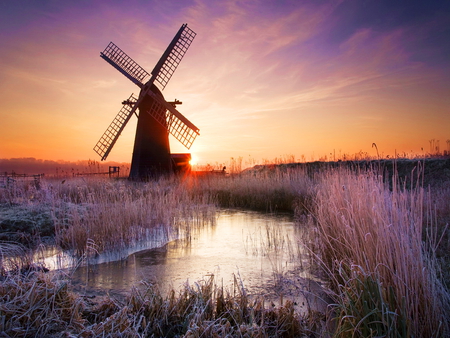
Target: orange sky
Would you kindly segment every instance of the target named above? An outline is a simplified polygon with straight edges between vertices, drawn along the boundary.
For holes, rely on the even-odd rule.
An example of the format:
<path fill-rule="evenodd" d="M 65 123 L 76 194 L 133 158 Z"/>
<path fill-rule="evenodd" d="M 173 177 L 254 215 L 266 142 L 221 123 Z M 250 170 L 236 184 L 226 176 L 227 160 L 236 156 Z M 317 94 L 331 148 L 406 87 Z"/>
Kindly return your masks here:
<path fill-rule="evenodd" d="M 445 150 L 450 136 L 450 17 L 449 1 L 410 1 L 405 9 L 391 1 L 209 1 L 205 0 L 160 2 L 135 0 L 131 2 L 110 1 L 70 2 L 51 1 L 23 2 L 1 1 L 0 7 L 0 158 L 27 157 L 56 160 L 99 159 L 93 147 L 121 107 L 121 102 L 140 89 L 98 56 L 111 40 L 150 72 L 182 23 L 187 23 L 198 35 L 163 93 L 167 100 L 179 99 L 184 103 L 177 109 L 200 128 L 200 135 L 190 150 L 200 163 L 224 163 L 232 157 L 259 160 L 294 155 L 296 159 L 316 160 L 324 155 L 363 152 L 376 156 L 372 143 L 376 143 L 380 154 L 430 152 L 430 139 L 440 140 L 440 150 Z M 135 118 L 127 127 L 107 159 L 122 162 L 130 162 L 136 122 Z M 172 152 L 187 152 L 173 138 L 171 142 Z"/>

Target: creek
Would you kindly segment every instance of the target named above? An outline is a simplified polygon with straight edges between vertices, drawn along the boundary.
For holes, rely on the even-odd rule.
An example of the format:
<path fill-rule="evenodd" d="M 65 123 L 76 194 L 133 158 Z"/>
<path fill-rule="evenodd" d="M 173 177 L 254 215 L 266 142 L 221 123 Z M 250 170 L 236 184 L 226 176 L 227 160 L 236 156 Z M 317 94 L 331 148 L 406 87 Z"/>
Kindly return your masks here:
<path fill-rule="evenodd" d="M 164 293 L 172 289 L 178 290 L 186 283 L 190 284 L 213 277 L 216 285 L 230 289 L 238 283 L 251 295 L 262 295 L 275 305 L 286 299 L 292 299 L 301 310 L 311 306 L 319 311 L 325 306 L 321 280 L 311 273 L 309 259 L 304 246 L 305 227 L 295 222 L 291 215 L 276 215 L 247 211 L 226 209 L 217 211 L 217 218 L 214 225 L 201 227 L 192 231 L 188 239 L 177 239 L 164 244 L 156 240 L 150 247 L 130 254 L 124 259 L 86 264 L 71 270 L 71 278 L 76 291 L 89 296 L 109 294 L 118 297 L 126 295 L 132 287 L 142 287 L 142 281 L 155 285 Z"/>

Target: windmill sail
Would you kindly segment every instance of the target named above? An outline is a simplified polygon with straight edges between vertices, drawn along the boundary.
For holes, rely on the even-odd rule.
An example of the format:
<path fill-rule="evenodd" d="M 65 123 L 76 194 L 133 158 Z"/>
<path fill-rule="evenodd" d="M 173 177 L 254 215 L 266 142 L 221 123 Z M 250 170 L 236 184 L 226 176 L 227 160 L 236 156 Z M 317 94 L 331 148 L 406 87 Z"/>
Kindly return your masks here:
<path fill-rule="evenodd" d="M 189 150 L 199 133 L 199 128 L 198 128 L 170 104 L 156 95 L 152 91 L 147 94 L 152 96 L 154 100 L 150 108 L 147 112 L 152 116 L 162 125 L 168 127 L 168 131 L 182 144 Z"/>
<path fill-rule="evenodd" d="M 169 133 L 173 136 L 189 150 L 200 130 L 179 112 L 175 108 L 175 102 L 173 105 L 165 101 L 161 91 L 167 84 L 190 46 L 196 35 L 187 25 L 183 24 L 150 74 L 111 41 L 100 56 L 134 83 L 141 88 L 138 99 L 132 95 L 125 101 L 124 105 L 95 146 L 94 151 L 104 160 L 106 159 L 132 115 L 139 109 L 140 113 L 138 117 L 130 174 L 131 179 L 147 179 L 161 175 L 174 172 L 173 161 L 170 151 Z"/>
<path fill-rule="evenodd" d="M 152 71 L 151 74 L 162 87 L 164 89 L 174 72 L 178 66 L 189 47 L 196 35 L 196 33 L 186 26 L 188 24 L 183 24 Z"/>
<path fill-rule="evenodd" d="M 151 75 L 140 66 L 130 57 L 117 46 L 112 42 L 110 42 L 103 52 L 101 52 L 100 56 L 118 70 L 135 84 L 142 88 L 143 84 L 147 82 Z"/>
<path fill-rule="evenodd" d="M 137 106 L 137 99 L 132 93 L 126 102 L 129 104 L 124 104 L 109 126 L 95 146 L 94 150 L 97 154 L 101 156 L 102 161 L 106 159 L 121 133 L 133 114 L 136 110 Z"/>

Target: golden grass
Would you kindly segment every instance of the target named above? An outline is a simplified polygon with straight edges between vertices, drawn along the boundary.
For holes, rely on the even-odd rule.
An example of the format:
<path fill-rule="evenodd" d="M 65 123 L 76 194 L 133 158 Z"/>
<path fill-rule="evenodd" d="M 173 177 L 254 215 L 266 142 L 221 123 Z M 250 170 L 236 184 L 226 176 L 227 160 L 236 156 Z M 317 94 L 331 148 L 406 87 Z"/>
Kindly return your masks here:
<path fill-rule="evenodd" d="M 213 275 L 207 280 L 190 285 L 186 284 L 178 293 L 174 289 L 165 296 L 149 284 L 143 289 L 133 289 L 130 296 L 122 303 L 110 298 L 106 298 L 96 302 L 81 297 L 71 292 L 70 283 L 41 274 L 35 274 L 25 278 L 19 275 L 9 276 L 0 286 L 0 329 L 5 336 L 24 337 L 35 337 L 39 336 L 60 337 L 74 336 L 95 338 L 100 337 L 298 337 L 315 335 L 310 324 L 317 324 L 307 316 L 301 317 L 295 313 L 293 304 L 287 301 L 283 307 L 265 308 L 263 299 L 250 300 L 240 282 L 236 280 L 231 290 L 215 286 Z"/>
<path fill-rule="evenodd" d="M 264 167 L 237 175 L 178 179 L 136 184 L 131 182 L 96 179 L 57 181 L 43 180 L 40 189 L 19 182 L 7 189 L 0 189 L 0 204 L 13 208 L 20 206 L 51 213 L 56 243 L 81 255 L 125 248 L 150 235 L 153 229 L 159 228 L 188 235 L 195 227 L 214 223 L 215 206 L 248 208 L 265 211 L 293 211 L 300 218 L 309 213 L 316 220 L 317 244 L 310 243 L 330 279 L 336 303 L 331 309 L 336 318 L 331 335 L 358 337 L 441 337 L 449 334 L 449 324 L 446 314 L 450 312 L 449 292 L 442 281 L 450 275 L 448 265 L 450 244 L 447 226 L 450 216 L 450 189 L 448 183 L 432 185 L 430 189 L 424 189 L 420 176 L 408 181 L 408 189 L 400 185 L 396 175 L 391 184 L 375 171 L 349 168 L 322 169 L 312 174 L 303 167 L 292 168 L 288 167 Z M 279 309 L 262 309 L 264 302 L 249 299 L 241 287 L 230 292 L 206 282 L 163 296 L 150 286 L 144 293 L 135 290 L 124 304 L 111 300 L 89 307 L 81 314 L 73 314 L 64 330 L 94 337 L 119 335 L 134 337 L 149 335 L 162 336 L 241 336 L 256 337 L 310 334 L 319 320 L 298 317 L 290 303 Z M 10 276 L 1 283 L 2 290 L 17 287 L 23 290 L 10 299 L 4 292 L 0 316 L 2 327 L 17 331 L 17 336 L 25 336 L 30 332 L 49 332 L 53 330 L 47 316 L 62 316 L 54 298 L 42 298 L 38 305 L 31 303 L 26 313 L 40 319 L 22 322 L 16 318 L 26 318 L 16 304 L 27 301 L 21 294 L 41 290 L 35 286 L 45 284 L 55 298 L 58 281 L 24 281 Z M 266 247 L 284 245 L 283 238 L 273 233 L 267 235 Z M 2 264 L 14 255 L 2 255 Z M 40 322 L 50 326 L 40 329 L 35 325 Z M 441 276 L 438 261 L 446 268 Z M 3 245 L 4 252 L 17 249 Z M 72 295 L 64 294 L 69 302 Z"/>
<path fill-rule="evenodd" d="M 189 177 L 185 183 L 195 196 L 207 194 L 216 200 L 221 207 L 230 208 L 242 208 L 266 212 L 292 212 L 298 208 L 298 212 L 303 211 L 312 192 L 314 181 L 308 176 L 306 168 L 298 168 L 294 169 L 286 168 L 278 168 L 273 166 L 268 168 L 263 167 L 259 170 L 248 170 L 243 172 L 239 175 L 199 177 Z"/>
<path fill-rule="evenodd" d="M 188 236 L 192 227 L 215 223 L 215 204 L 208 195 L 194 196 L 177 180 L 163 180 L 145 183 L 135 183 L 124 180 L 112 180 L 97 178 L 63 180 L 43 180 L 39 190 L 28 184 L 18 184 L 11 188 L 0 190 L 0 202 L 6 204 L 11 208 L 25 206 L 31 210 L 37 206 L 44 212 L 48 213 L 56 244 L 80 256 L 87 254 L 90 250 L 92 254 L 124 249 L 154 237 L 156 229 L 167 234 Z M 38 233 L 42 224 L 30 224 L 30 230 Z"/>
<path fill-rule="evenodd" d="M 68 282 L 61 280 L 53 281 L 49 276 L 39 273 L 37 278 L 33 273 L 31 276 L 24 276 L 20 274 L 10 275 L 0 283 L 0 331 L 8 336 L 15 337 L 42 337 L 54 333 L 59 333 L 65 330 L 78 331 L 83 325 L 83 320 L 81 316 L 81 299 L 70 292 Z"/>
<path fill-rule="evenodd" d="M 420 185 L 410 190 L 402 189 L 396 181 L 393 185 L 393 191 L 389 190 L 382 178 L 374 171 L 355 172 L 347 169 L 326 172 L 318 190 L 315 210 L 319 235 L 322 245 L 320 249 L 321 258 L 331 278 L 338 302 L 338 336 L 365 337 L 369 336 L 408 337 L 440 337 L 449 332 L 447 315 L 449 310 L 450 300 L 449 294 L 438 278 L 437 265 L 429 238 L 422 237 L 428 228 L 424 230 L 424 190 Z"/>

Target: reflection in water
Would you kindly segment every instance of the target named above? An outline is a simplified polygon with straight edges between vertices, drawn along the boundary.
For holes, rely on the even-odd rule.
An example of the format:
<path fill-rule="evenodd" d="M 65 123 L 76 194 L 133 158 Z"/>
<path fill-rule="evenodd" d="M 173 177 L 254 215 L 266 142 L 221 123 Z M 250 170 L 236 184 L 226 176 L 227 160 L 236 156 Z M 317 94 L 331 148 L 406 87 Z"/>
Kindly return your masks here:
<path fill-rule="evenodd" d="M 281 288 L 303 294 L 305 287 L 312 288 L 312 277 L 307 274 L 302 267 L 307 265 L 302 256 L 302 228 L 294 223 L 290 216 L 272 216 L 253 212 L 230 210 L 223 210 L 218 213 L 218 218 L 215 226 L 198 229 L 189 240 L 175 240 L 161 247 L 142 251 L 132 254 L 124 260 L 81 267 L 73 273 L 73 284 L 88 294 L 101 294 L 104 289 L 111 294 L 124 295 L 141 281 L 157 285 L 164 292 L 172 288 L 177 289 L 186 282 L 193 283 L 213 274 L 217 284 L 227 287 L 232 285 L 235 276 L 239 277 L 248 291 L 253 294 L 267 294 Z"/>

